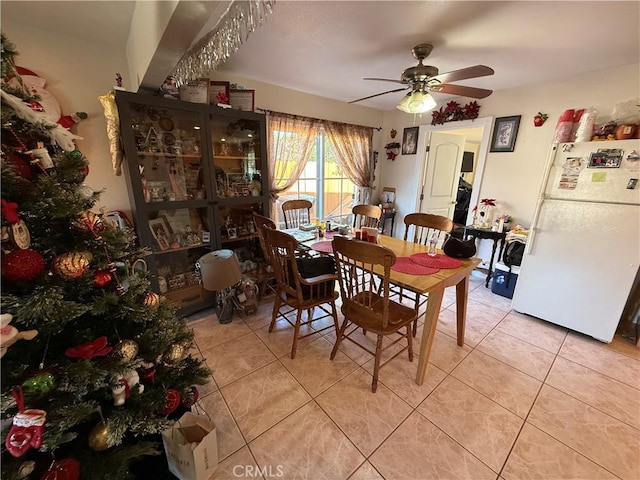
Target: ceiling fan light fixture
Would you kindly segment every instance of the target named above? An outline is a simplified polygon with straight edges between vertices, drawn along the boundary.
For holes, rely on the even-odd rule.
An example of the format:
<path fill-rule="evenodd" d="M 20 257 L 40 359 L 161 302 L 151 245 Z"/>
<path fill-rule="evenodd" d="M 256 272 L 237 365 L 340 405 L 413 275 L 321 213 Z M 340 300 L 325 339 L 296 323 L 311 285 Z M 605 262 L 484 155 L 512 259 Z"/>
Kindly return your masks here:
<path fill-rule="evenodd" d="M 422 91 L 415 91 L 412 95 L 408 105 L 409 113 L 423 113 L 427 112 L 431 110 L 437 105 L 436 102 L 430 94 Z"/>
<path fill-rule="evenodd" d="M 412 93 L 410 92 L 403 97 L 401 101 L 397 104 L 396 108 L 406 113 L 411 113 L 409 110 L 409 104 L 411 100 L 411 97 Z"/>

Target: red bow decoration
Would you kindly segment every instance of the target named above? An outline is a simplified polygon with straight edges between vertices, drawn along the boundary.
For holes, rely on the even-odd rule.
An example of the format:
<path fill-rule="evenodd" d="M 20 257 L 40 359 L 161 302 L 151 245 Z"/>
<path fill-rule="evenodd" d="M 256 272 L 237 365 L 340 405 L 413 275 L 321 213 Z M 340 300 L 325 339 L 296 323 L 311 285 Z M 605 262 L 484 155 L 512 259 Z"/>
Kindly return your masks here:
<path fill-rule="evenodd" d="M 481 204 L 488 206 L 496 206 L 496 202 L 495 204 L 496 199 L 481 199 Z"/>
<path fill-rule="evenodd" d="M 107 346 L 107 337 L 103 336 L 95 339 L 94 341 L 85 343 L 77 346 L 68 348 L 65 352 L 66 356 L 73 358 L 91 359 L 98 356 L 104 356 L 111 352 L 112 348 L 113 347 Z"/>
<path fill-rule="evenodd" d="M 12 224 L 20 221 L 20 218 L 17 212 L 18 208 L 18 204 L 14 202 L 9 202 L 5 199 L 1 199 L 1 212 L 6 221 Z"/>

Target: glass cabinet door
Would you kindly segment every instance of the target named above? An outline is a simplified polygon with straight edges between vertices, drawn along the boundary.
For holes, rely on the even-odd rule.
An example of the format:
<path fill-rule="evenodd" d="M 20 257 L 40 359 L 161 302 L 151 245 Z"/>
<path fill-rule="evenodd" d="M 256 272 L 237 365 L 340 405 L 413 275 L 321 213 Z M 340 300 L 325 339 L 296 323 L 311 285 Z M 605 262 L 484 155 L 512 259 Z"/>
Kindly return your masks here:
<path fill-rule="evenodd" d="M 266 160 L 261 157 L 261 136 L 260 121 L 232 118 L 217 117 L 212 120 L 211 137 L 213 152 L 214 175 L 216 195 L 220 198 L 259 197 L 263 192 L 263 172 L 266 167 Z"/>
<path fill-rule="evenodd" d="M 143 202 L 148 203 L 171 201 L 206 200 L 205 175 L 203 171 L 202 148 L 202 128 L 199 114 L 193 111 L 164 108 L 141 104 L 131 103 L 131 126 L 135 142 Z"/>

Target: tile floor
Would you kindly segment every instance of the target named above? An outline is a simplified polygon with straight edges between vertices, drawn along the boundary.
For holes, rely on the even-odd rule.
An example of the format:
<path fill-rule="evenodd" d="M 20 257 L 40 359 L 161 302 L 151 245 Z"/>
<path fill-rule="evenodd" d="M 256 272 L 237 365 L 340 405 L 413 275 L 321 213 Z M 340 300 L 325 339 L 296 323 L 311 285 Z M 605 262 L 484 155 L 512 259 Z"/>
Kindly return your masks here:
<path fill-rule="evenodd" d="M 471 278 L 465 346 L 455 345 L 455 290 L 446 290 L 425 384 L 415 385 L 416 360 L 411 364 L 404 353 L 382 368 L 377 393 L 371 393 L 372 356 L 347 342 L 332 362 L 328 359 L 336 334 L 315 335 L 299 342 L 296 360 L 289 359 L 293 328 L 281 321 L 273 333 L 268 333 L 273 296 L 262 300 L 258 313 L 243 320 L 237 314 L 231 324 L 221 325 L 212 312 L 205 311 L 191 317 L 199 353 L 214 373 L 208 385 L 201 387 L 202 405 L 217 424 L 220 462 L 213 479 L 255 478 L 352 480 L 371 479 L 613 479 L 640 479 L 640 350 L 621 338 L 607 345 L 585 336 L 511 311 L 510 300 L 493 294 L 484 287 L 483 277 Z"/>

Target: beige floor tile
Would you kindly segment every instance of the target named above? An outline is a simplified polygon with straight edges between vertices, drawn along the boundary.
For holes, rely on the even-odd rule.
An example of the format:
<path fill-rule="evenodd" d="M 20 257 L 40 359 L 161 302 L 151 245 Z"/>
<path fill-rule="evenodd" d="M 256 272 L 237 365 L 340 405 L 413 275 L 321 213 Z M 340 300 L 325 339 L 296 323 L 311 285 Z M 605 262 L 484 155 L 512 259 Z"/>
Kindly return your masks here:
<path fill-rule="evenodd" d="M 366 351 L 349 340 L 343 340 L 339 346 L 339 350 L 347 355 L 347 356 L 360 365 L 367 363 L 373 358 L 373 354 Z M 365 335 L 360 328 L 350 335 L 351 338 L 363 345 L 373 352 L 375 351 L 377 339 L 376 335 L 369 332 Z M 391 357 L 406 345 L 406 341 L 401 341 L 396 344 L 383 353 L 382 358 L 382 362 Z M 336 337 L 336 333 L 332 332 L 323 337 L 333 345 L 335 345 Z M 398 337 L 394 336 L 385 336 L 383 339 L 383 347 L 389 345 Z M 416 351 L 414 346 L 414 352 Z"/>
<path fill-rule="evenodd" d="M 368 457 L 382 442 L 411 412 L 412 408 L 384 385 L 379 384 L 376 393 L 371 392 L 371 386 L 372 376 L 364 370 L 358 369 L 318 396 L 315 400 L 363 454 Z"/>
<path fill-rule="evenodd" d="M 511 304 L 512 300 L 510 299 L 493 293 L 491 289 L 491 281 L 487 289 L 483 284 L 481 288 L 477 288 L 469 292 L 469 299 L 479 302 L 505 312 L 509 312 L 511 309 Z"/>
<path fill-rule="evenodd" d="M 452 376 L 478 391 L 520 417 L 525 419 L 543 383 L 523 373 L 518 370 L 476 350 L 470 353 L 452 372 Z"/>
<path fill-rule="evenodd" d="M 567 394 L 580 400 L 589 405 L 610 415 L 635 428 L 640 430 L 640 391 L 602 374 L 560 357 L 555 361 L 547 379 L 546 383 Z"/>
<path fill-rule="evenodd" d="M 457 345 L 455 337 L 451 337 L 443 333 L 436 331 L 430 355 L 429 362 L 446 372 L 449 373 L 473 350 L 466 344 L 461 347 Z"/>
<path fill-rule="evenodd" d="M 249 446 L 260 468 L 269 467 L 276 469 L 281 466 L 284 479 L 337 480 L 348 478 L 365 460 L 356 448 L 315 402 L 310 402 L 250 443 Z"/>
<path fill-rule="evenodd" d="M 603 343 L 584 335 L 571 332 L 567 337 L 558 355 L 580 364 L 598 372 L 611 377 L 635 388 L 640 389 L 640 361 L 607 348 Z"/>
<path fill-rule="evenodd" d="M 567 329 L 533 317 L 525 315 L 512 311 L 498 325 L 496 329 L 503 332 L 537 346 L 554 354 L 557 354 L 567 334 Z"/>
<path fill-rule="evenodd" d="M 589 459 L 623 479 L 634 480 L 640 478 L 640 431 L 639 431 L 592 407 L 551 387 L 544 385 L 535 403 L 527 421 Z"/>
<path fill-rule="evenodd" d="M 415 382 L 419 355 L 414 354 L 414 362 L 409 362 L 404 352 L 379 370 L 379 383 L 384 384 L 415 409 L 447 375 L 444 371 L 432 364 L 428 365 L 424 382 L 421 386 Z M 373 375 L 373 360 L 371 360 L 362 367 Z"/>
<path fill-rule="evenodd" d="M 447 377 L 416 410 L 423 415 L 496 472 L 500 471 L 524 421 L 486 397 L 452 377 Z"/>
<path fill-rule="evenodd" d="M 585 457 L 530 424 L 526 423 L 502 472 L 502 477 L 506 480 L 537 480 L 541 479 L 550 480 L 596 480 L 613 479 L 617 477 Z"/>
<path fill-rule="evenodd" d="M 633 343 L 631 339 L 626 338 L 616 335 L 612 341 L 608 344 L 603 345 L 605 348 L 617 352 L 635 359 L 640 361 L 640 346 Z"/>
<path fill-rule="evenodd" d="M 549 352 L 510 335 L 494 330 L 477 346 L 478 350 L 499 360 L 541 381 L 545 378 L 550 368 L 555 356 Z"/>
<path fill-rule="evenodd" d="M 414 411 L 368 460 L 373 466 L 386 480 L 397 479 L 472 479 L 476 480 L 489 479 L 493 480 L 497 477 L 493 471 L 420 414 Z"/>
<path fill-rule="evenodd" d="M 367 461 L 360 466 L 353 475 L 349 477 L 349 480 L 384 480 L 380 473 Z"/>
<path fill-rule="evenodd" d="M 223 460 L 246 444 L 238 427 L 220 392 L 215 392 L 201 399 L 200 404 L 216 425 L 216 431 L 218 443 L 219 461 Z"/>
<path fill-rule="evenodd" d="M 222 388 L 221 391 L 242 433 L 247 441 L 252 440 L 310 400 L 311 398 L 301 386 L 279 362 L 274 362 L 251 373 Z"/>
<path fill-rule="evenodd" d="M 203 354 L 205 356 L 208 366 L 212 369 L 214 378 L 219 387 L 226 385 L 235 380 L 263 366 L 276 360 L 276 358 L 258 337 L 252 331 L 246 335 L 204 351 Z"/>
<path fill-rule="evenodd" d="M 229 324 L 220 324 L 214 314 L 201 319 L 191 324 L 195 334 L 195 339 L 201 351 L 206 351 L 216 346 L 239 337 L 245 335 L 251 331 L 245 323 L 239 316 L 235 315 Z"/>
<path fill-rule="evenodd" d="M 465 343 L 471 346 L 475 346 L 492 330 L 496 327 L 505 316 L 505 312 L 501 310 L 470 299 L 467 305 L 467 314 L 465 330 Z M 457 334 L 456 312 L 455 304 L 440 313 L 437 329 L 455 338 Z"/>
<path fill-rule="evenodd" d="M 200 397 L 203 397 L 209 394 L 218 390 L 218 387 L 214 380 L 212 376 L 211 376 L 207 378 L 208 382 L 204 385 L 197 385 L 198 392 Z"/>
<path fill-rule="evenodd" d="M 330 361 L 330 354 L 333 347 L 323 336 L 299 349 L 294 361 L 286 355 L 279 360 L 291 373 L 313 398 L 358 368 L 358 365 L 339 350 L 334 359 Z"/>
<path fill-rule="evenodd" d="M 293 342 L 294 328 L 285 320 L 279 320 L 274 326 L 273 332 L 269 332 L 269 325 L 256 329 L 255 333 L 273 353 L 278 358 L 286 355 L 290 356 Z M 312 335 L 307 337 L 298 339 L 297 349 L 315 339 L 319 338 L 319 335 Z M 305 335 L 314 331 L 308 326 L 301 326 L 300 331 L 300 335 Z"/>
<path fill-rule="evenodd" d="M 270 324 L 272 317 L 272 313 L 274 298 L 273 294 L 263 299 L 258 303 L 258 309 L 255 314 L 247 315 L 244 319 L 245 324 L 253 330 L 256 330 Z"/>
<path fill-rule="evenodd" d="M 261 474 L 255 461 L 248 447 L 245 446 L 221 462 L 213 475 L 207 480 L 224 480 L 247 479 L 261 479 L 265 478 Z M 277 470 L 272 473 L 277 474 Z"/>

